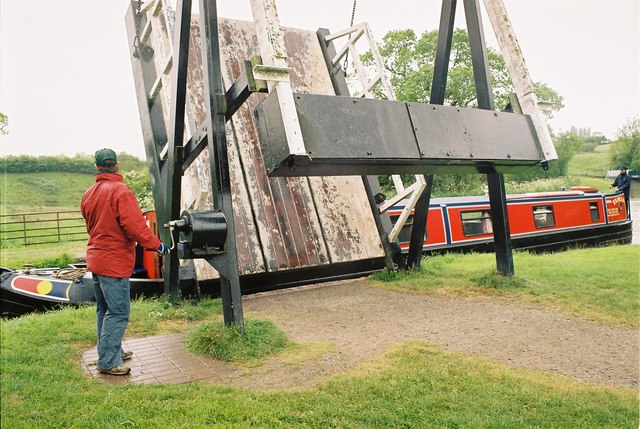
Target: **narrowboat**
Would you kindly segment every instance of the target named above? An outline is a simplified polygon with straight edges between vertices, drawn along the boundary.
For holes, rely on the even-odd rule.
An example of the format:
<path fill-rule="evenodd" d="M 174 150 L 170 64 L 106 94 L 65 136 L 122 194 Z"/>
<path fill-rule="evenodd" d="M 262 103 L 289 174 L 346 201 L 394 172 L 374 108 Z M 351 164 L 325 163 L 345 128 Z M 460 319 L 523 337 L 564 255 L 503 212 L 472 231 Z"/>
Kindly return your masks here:
<path fill-rule="evenodd" d="M 581 188 L 565 191 L 508 195 L 507 204 L 512 247 L 534 251 L 558 250 L 567 247 L 607 245 L 613 243 L 629 244 L 632 239 L 632 222 L 627 217 L 623 193 L 603 194 L 593 189 Z M 0 268 L 0 299 L 2 315 L 8 317 L 50 309 L 65 305 L 77 305 L 95 301 L 92 274 L 84 271 L 78 278 L 65 278 L 69 270 L 82 270 L 83 266 L 72 266 L 66 269 L 29 269 L 17 271 Z M 424 252 L 466 251 L 493 252 L 493 233 L 488 196 L 436 198 L 431 199 L 423 248 Z M 136 267 L 131 279 L 131 297 L 160 295 L 164 290 L 162 277 L 162 259 L 156 253 L 137 248 Z M 243 293 L 247 293 L 289 287 L 307 283 L 348 278 L 349 273 L 333 271 L 332 273 L 314 271 L 305 278 L 307 282 L 283 277 L 277 283 L 266 288 L 264 278 L 257 282 L 248 277 L 242 277 Z M 397 238 L 402 252 L 408 252 L 413 213 L 411 211 Z M 387 210 L 394 224 L 407 206 L 402 201 Z M 220 295 L 214 289 L 201 291 L 206 295 Z M 359 273 L 371 272 L 369 267 Z M 260 283 L 259 288 L 252 283 Z"/>
<path fill-rule="evenodd" d="M 13 317 L 28 313 L 53 309 L 68 305 L 77 305 L 95 302 L 95 298 L 92 273 L 87 272 L 85 264 L 74 264 L 64 268 L 53 268 L 13 270 L 0 267 L 0 302 L 2 317 Z M 145 251 L 141 248 L 136 248 L 136 265 L 130 279 L 131 298 L 158 296 L 164 292 L 164 284 L 161 275 L 161 258 L 155 252 Z"/>
<path fill-rule="evenodd" d="M 615 243 L 626 244 L 632 242 L 632 222 L 627 216 L 627 210 L 623 193 L 603 194 L 592 188 L 574 188 L 564 191 L 530 193 L 507 196 L 507 209 L 512 248 L 534 251 L 551 251 L 572 247 L 605 245 Z M 424 252 L 453 251 L 493 252 L 493 233 L 489 197 L 474 197 L 431 198 L 427 221 L 427 226 L 423 248 Z M 408 252 L 413 213 L 411 213 L 397 236 L 402 252 Z M 400 202 L 388 211 L 393 223 L 398 219 L 405 208 L 406 202 Z"/>
<path fill-rule="evenodd" d="M 86 271 L 86 264 L 73 264 L 63 268 L 38 268 L 29 267 L 22 270 L 16 270 L 0 267 L 0 308 L 2 317 L 13 317 L 32 312 L 49 310 L 67 305 L 77 305 L 95 302 L 95 298 L 92 273 Z M 164 292 L 164 285 L 162 277 L 162 270 L 163 258 L 154 251 L 146 250 L 138 246 L 136 248 L 134 269 L 130 278 L 131 298 L 157 296 Z M 144 211 L 144 215 L 148 226 L 157 234 L 158 228 L 156 215 L 155 211 Z"/>

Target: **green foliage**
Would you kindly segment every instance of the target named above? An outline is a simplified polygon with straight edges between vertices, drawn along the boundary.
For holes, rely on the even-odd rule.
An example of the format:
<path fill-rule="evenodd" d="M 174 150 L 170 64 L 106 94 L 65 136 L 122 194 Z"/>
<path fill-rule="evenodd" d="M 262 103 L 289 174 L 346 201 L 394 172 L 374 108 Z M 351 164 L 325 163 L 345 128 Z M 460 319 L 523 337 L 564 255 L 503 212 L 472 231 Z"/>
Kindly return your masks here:
<path fill-rule="evenodd" d="M 636 118 L 627 122 L 618 132 L 616 140 L 612 141 L 609 154 L 612 165 L 617 169 L 621 164 L 627 164 L 630 170 L 640 170 L 640 119 Z"/>
<path fill-rule="evenodd" d="M 436 197 L 449 196 L 483 195 L 486 180 L 484 175 L 476 174 L 441 174 L 433 176 L 432 196 Z M 395 189 L 391 176 L 377 176 L 383 193 L 388 197 L 395 195 Z M 406 188 L 415 182 L 415 175 L 411 174 L 404 174 L 400 176 Z"/>
<path fill-rule="evenodd" d="M 391 82 L 398 100 L 429 103 L 438 36 L 437 30 L 425 32 L 419 38 L 412 29 L 390 31 L 384 36 L 380 51 L 386 68 L 390 74 Z M 467 107 L 477 107 L 476 92 L 467 30 L 457 28 L 453 34 L 449 68 L 445 99 L 445 105 Z M 487 53 L 492 87 L 496 108 L 505 108 L 509 102 L 508 95 L 514 91 L 504 59 L 498 52 L 488 46 Z M 551 104 L 550 116 L 564 106 L 562 97 L 546 83 L 535 83 L 538 98 Z M 370 65 L 374 59 L 369 52 L 363 56 L 363 62 Z"/>
<path fill-rule="evenodd" d="M 42 156 L 36 157 L 24 155 L 14 156 L 9 155 L 1 157 L 2 171 L 5 173 L 24 173 L 47 172 L 67 172 L 93 174 L 95 170 L 92 159 L 85 156 L 78 155 L 72 158 L 64 156 Z"/>
<path fill-rule="evenodd" d="M 384 64 L 390 75 L 390 78 L 397 100 L 430 103 L 430 97 L 438 35 L 436 30 L 423 33 L 419 38 L 412 29 L 389 31 L 384 37 L 380 49 Z M 444 104 L 465 107 L 477 107 L 477 102 L 470 48 L 466 30 L 456 29 L 453 34 L 448 77 Z M 476 174 L 459 175 L 455 174 L 439 174 L 434 176 L 432 194 L 437 196 L 477 195 L 483 193 L 486 183 L 484 176 Z M 491 48 L 487 48 L 488 59 L 495 105 L 499 108 L 505 108 L 509 102 L 509 94 L 513 92 L 513 87 L 504 61 L 501 55 Z M 548 171 L 536 169 L 524 174 L 513 176 L 511 180 L 525 181 L 559 176 L 564 174 L 571 155 L 561 147 L 559 151 L 561 155 L 559 161 L 552 162 Z M 550 102 L 552 108 L 546 113 L 549 118 L 564 106 L 562 97 L 545 83 L 537 83 L 535 86 L 539 100 Z M 384 193 L 389 196 L 395 194 L 392 180 L 387 176 L 380 176 L 379 180 Z M 373 57 L 368 53 L 363 56 L 363 62 L 368 65 L 372 65 Z M 403 175 L 403 182 L 408 185 L 413 182 L 413 175 Z M 382 99 L 385 95 L 380 92 L 376 95 Z"/>
<path fill-rule="evenodd" d="M 143 211 L 150 210 L 154 210 L 154 203 L 150 178 L 147 168 L 145 167 L 141 170 L 132 170 L 122 174 L 124 183 L 128 185 L 135 195 L 139 205 Z"/>
<path fill-rule="evenodd" d="M 8 117 L 0 111 L 0 135 L 7 135 L 8 133 Z"/>
<path fill-rule="evenodd" d="M 545 102 L 551 105 L 549 109 L 544 110 L 544 114 L 547 119 L 552 119 L 555 113 L 564 108 L 564 98 L 558 93 L 546 84 L 547 83 L 538 82 L 534 84 L 534 90 L 537 97 L 539 101 Z"/>
<path fill-rule="evenodd" d="M 480 287 L 493 288 L 520 288 L 525 286 L 525 281 L 515 276 L 505 276 L 497 270 L 492 271 L 492 272 L 485 274 L 472 278 L 472 280 L 476 285 Z"/>
<path fill-rule="evenodd" d="M 73 157 L 61 156 L 40 156 L 36 157 L 24 155 L 15 156 L 9 155 L 0 158 L 1 171 L 5 173 L 23 173 L 46 172 L 69 172 L 78 173 L 95 174 L 94 159 L 92 156 L 84 155 L 77 155 Z M 140 170 L 144 168 L 146 164 L 141 160 L 130 154 L 123 153 L 118 155 L 121 172 L 133 170 Z"/>
<path fill-rule="evenodd" d="M 554 139 L 554 144 L 559 159 L 550 161 L 548 171 L 541 168 L 534 168 L 522 173 L 508 174 L 504 176 L 509 180 L 516 182 L 524 182 L 542 179 L 548 179 L 565 176 L 567 175 L 569 165 L 576 152 L 581 148 L 583 140 L 574 133 L 569 132 L 562 134 Z"/>
<path fill-rule="evenodd" d="M 206 324 L 191 332 L 188 341 L 188 349 L 193 352 L 207 355 L 220 360 L 231 362 L 255 362 L 263 360 L 267 357 L 291 345 L 285 334 L 276 328 L 271 321 L 264 320 L 245 320 L 245 329 L 244 334 L 236 324 L 227 327 L 221 322 L 213 324 Z"/>
<path fill-rule="evenodd" d="M 67 253 L 63 253 L 63 254 L 55 256 L 49 257 L 36 261 L 32 265 L 36 268 L 66 268 L 70 264 L 76 262 L 74 257 Z"/>

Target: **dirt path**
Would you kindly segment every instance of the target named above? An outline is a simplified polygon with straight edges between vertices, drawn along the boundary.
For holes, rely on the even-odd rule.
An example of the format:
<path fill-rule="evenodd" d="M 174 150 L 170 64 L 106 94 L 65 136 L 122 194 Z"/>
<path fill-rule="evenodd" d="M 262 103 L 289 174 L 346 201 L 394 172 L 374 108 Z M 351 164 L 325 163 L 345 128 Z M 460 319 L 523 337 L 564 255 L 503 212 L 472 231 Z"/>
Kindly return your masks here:
<path fill-rule="evenodd" d="M 449 298 L 389 291 L 370 286 L 364 279 L 316 286 L 245 297 L 244 309 L 248 317 L 270 319 L 296 343 L 324 343 L 326 348 L 304 363 L 292 365 L 273 359 L 260 367 L 228 371 L 221 381 L 225 384 L 263 390 L 312 386 L 332 376 L 354 368 L 360 363 L 381 353 L 395 343 L 408 340 L 423 340 L 439 344 L 445 349 L 470 355 L 488 357 L 511 366 L 558 373 L 589 382 L 612 384 L 638 389 L 639 367 L 639 334 L 638 330 L 607 327 L 577 318 L 568 317 L 554 311 L 494 298 L 476 299 Z"/>

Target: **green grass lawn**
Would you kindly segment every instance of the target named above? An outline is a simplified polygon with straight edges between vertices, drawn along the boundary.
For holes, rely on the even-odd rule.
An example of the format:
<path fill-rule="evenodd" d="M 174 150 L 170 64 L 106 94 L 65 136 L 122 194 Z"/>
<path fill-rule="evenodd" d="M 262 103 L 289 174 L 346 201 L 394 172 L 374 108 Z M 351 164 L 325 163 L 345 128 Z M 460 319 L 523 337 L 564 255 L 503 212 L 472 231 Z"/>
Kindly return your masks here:
<path fill-rule="evenodd" d="M 494 274 L 496 263 L 494 254 L 453 254 L 437 255 L 423 259 L 420 272 L 402 273 L 381 273 L 373 276 L 381 286 L 398 290 L 410 290 L 433 294 L 461 296 L 494 295 L 547 306 L 602 323 L 633 328 L 640 328 L 640 245 L 621 245 L 597 248 L 578 249 L 546 254 L 531 254 L 527 252 L 514 252 L 515 275 L 513 279 L 505 279 L 498 274 Z"/>
<path fill-rule="evenodd" d="M 119 427 L 152 428 L 199 428 L 212 427 L 245 428 L 449 428 L 458 427 L 481 428 L 637 428 L 639 399 L 632 389 L 581 383 L 562 376 L 511 368 L 493 361 L 444 351 L 440 347 L 422 342 L 409 342 L 398 344 L 375 359 L 312 388 L 267 392 L 260 392 L 200 382 L 177 385 L 110 385 L 85 377 L 79 366 L 80 355 L 95 344 L 94 306 L 87 306 L 0 321 L 2 332 L 1 386 L 0 407 L 3 428 L 110 428 Z M 172 305 L 155 300 L 133 302 L 129 335 L 147 335 L 197 329 L 212 320 L 220 320 L 221 307 L 218 301 L 206 300 L 197 305 L 188 304 Z"/>
<path fill-rule="evenodd" d="M 18 173 L 0 174 L 0 188 L 2 192 L 2 199 L 0 203 L 0 214 L 19 213 L 27 213 L 47 211 L 78 210 L 83 192 L 95 182 L 95 175 L 87 174 L 60 172 L 42 172 L 38 173 Z"/>
<path fill-rule="evenodd" d="M 598 145 L 593 152 L 582 152 L 575 154 L 568 167 L 568 174 L 572 176 L 604 177 L 607 171 L 612 169 L 616 170 L 617 166 L 611 166 L 608 153 L 611 144 L 606 144 L 604 145 Z"/>

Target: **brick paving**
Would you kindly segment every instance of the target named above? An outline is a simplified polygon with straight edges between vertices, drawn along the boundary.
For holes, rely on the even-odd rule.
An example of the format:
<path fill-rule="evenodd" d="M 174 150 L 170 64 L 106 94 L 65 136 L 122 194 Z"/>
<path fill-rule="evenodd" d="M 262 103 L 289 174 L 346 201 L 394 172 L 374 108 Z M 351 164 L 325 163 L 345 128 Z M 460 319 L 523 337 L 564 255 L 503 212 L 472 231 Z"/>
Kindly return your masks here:
<path fill-rule="evenodd" d="M 83 353 L 81 360 L 81 367 L 89 376 L 111 384 L 142 383 L 160 383 L 177 384 L 202 380 L 213 382 L 221 382 L 234 370 L 231 365 L 187 352 L 184 345 L 185 337 L 184 333 L 164 335 L 140 338 L 123 341 L 123 350 L 133 352 L 133 358 L 123 363 L 131 368 L 130 374 L 123 376 L 116 376 L 100 373 L 97 368 L 97 351 L 95 347 Z"/>

